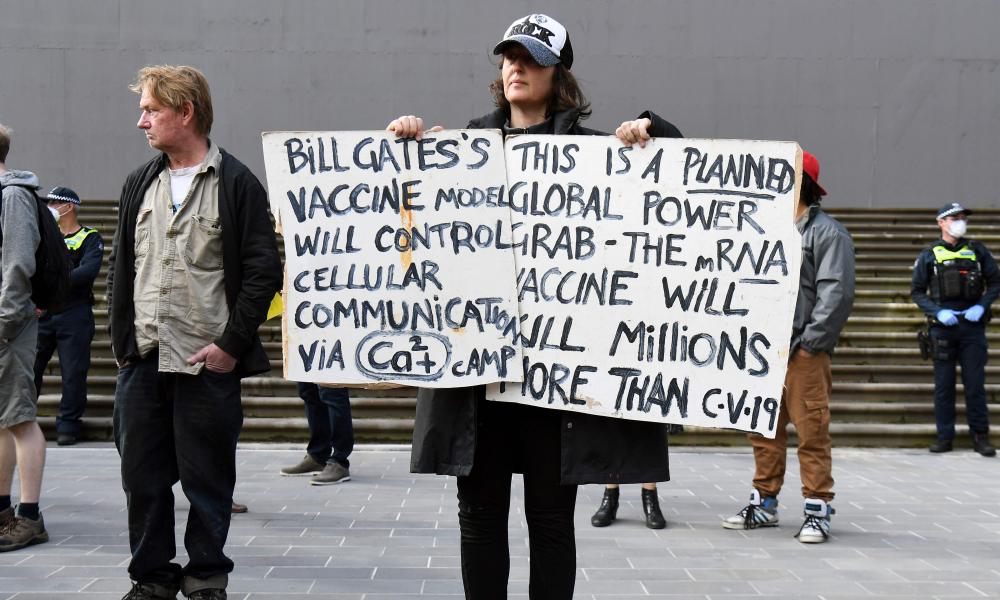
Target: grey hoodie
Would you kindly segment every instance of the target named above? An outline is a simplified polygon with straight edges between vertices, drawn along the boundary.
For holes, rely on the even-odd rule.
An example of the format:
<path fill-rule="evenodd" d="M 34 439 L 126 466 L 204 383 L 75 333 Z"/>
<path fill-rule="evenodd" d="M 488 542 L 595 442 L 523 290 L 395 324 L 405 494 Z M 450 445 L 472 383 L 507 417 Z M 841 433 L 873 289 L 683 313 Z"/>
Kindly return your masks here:
<path fill-rule="evenodd" d="M 19 186 L 25 186 L 36 189 L 40 188 L 38 179 L 32 172 L 8 170 L 0 173 L 0 184 L 3 188 L 2 193 L 3 208 L 0 212 L 0 227 L 2 231 L 2 245 L 0 249 L 0 341 L 15 338 L 34 316 L 35 306 L 31 300 L 32 291 L 30 279 L 35 273 L 35 253 L 40 241 L 38 226 L 36 200 L 28 191 Z"/>

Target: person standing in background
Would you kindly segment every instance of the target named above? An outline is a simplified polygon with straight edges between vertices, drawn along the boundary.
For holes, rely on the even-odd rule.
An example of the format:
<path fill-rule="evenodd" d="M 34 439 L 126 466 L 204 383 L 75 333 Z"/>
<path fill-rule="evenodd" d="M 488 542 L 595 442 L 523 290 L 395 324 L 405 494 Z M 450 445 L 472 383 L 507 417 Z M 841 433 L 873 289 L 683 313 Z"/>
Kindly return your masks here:
<path fill-rule="evenodd" d="M 81 201 L 77 193 L 68 187 L 56 187 L 49 192 L 46 199 L 64 237 L 71 265 L 69 292 L 64 302 L 40 316 L 37 350 L 34 368 L 34 380 L 38 394 L 41 393 L 44 372 L 54 352 L 58 349 L 62 388 L 62 393 L 56 425 L 58 446 L 74 445 L 81 436 L 83 415 L 87 404 L 87 375 L 90 367 L 91 345 L 95 333 L 93 285 L 103 262 L 104 245 L 98 230 L 79 224 L 78 213 Z"/>
<path fill-rule="evenodd" d="M 985 366 L 988 358 L 986 326 L 992 315 L 990 306 L 1000 295 L 1000 269 L 991 253 L 983 244 L 965 237 L 969 216 L 973 212 L 956 202 L 943 205 L 936 215 L 941 238 L 919 254 L 914 264 L 911 286 L 911 297 L 928 318 L 934 368 L 934 404 L 937 438 L 929 448 L 931 453 L 951 452 L 955 433 L 956 410 L 955 405 L 956 364 L 961 364 L 967 417 L 974 450 L 983 456 L 992 457 L 997 453 L 989 438 L 989 425 L 985 383 Z"/>

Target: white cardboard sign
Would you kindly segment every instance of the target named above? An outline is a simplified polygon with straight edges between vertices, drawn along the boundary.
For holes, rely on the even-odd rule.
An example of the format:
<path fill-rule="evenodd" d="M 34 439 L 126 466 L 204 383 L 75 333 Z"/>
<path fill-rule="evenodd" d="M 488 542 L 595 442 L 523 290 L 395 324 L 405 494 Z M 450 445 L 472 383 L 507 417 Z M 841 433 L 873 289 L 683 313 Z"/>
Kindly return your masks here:
<path fill-rule="evenodd" d="M 621 418 L 753 431 L 774 437 L 786 367 L 799 277 L 801 238 L 793 223 L 798 188 L 802 153 L 794 142 L 688 139 L 654 139 L 645 149 L 625 147 L 614 137 L 554 136 L 518 136 L 505 142 L 509 202 L 512 215 L 525 380 L 488 387 L 487 398 Z"/>
<path fill-rule="evenodd" d="M 383 131 L 355 132 L 264 132 L 263 147 L 271 206 L 276 207 L 284 236 L 286 268 L 283 323 L 284 375 L 294 381 L 355 385 L 407 384 L 428 387 L 455 387 L 522 378 L 520 349 L 503 336 L 502 329 L 517 318 L 509 210 L 499 202 L 506 183 L 502 138 L 496 130 L 441 132 L 420 140 L 400 139 Z"/>

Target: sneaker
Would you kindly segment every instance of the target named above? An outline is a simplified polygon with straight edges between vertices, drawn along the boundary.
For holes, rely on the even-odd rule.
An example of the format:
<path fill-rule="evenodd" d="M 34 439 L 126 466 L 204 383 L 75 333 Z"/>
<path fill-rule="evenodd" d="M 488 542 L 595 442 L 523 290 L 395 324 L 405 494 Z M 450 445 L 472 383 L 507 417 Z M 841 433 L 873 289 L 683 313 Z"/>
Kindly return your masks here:
<path fill-rule="evenodd" d="M 952 451 L 953 447 L 953 444 L 951 440 L 938 440 L 929 445 L 929 452 L 934 453 L 944 453 Z"/>
<path fill-rule="evenodd" d="M 337 463 L 330 463 L 323 468 L 322 472 L 315 476 L 310 480 L 310 484 L 319 486 L 326 485 L 330 485 L 345 482 L 351 480 L 349 469 Z"/>
<path fill-rule="evenodd" d="M 14 508 L 10 506 L 0 512 L 0 531 L 6 531 L 9 525 L 15 518 L 15 513 Z"/>
<path fill-rule="evenodd" d="M 175 600 L 178 589 L 177 587 L 169 588 L 165 586 L 157 584 L 146 584 L 135 582 L 130 591 L 121 600 Z"/>
<path fill-rule="evenodd" d="M 996 450 L 990 442 L 988 433 L 973 433 L 973 447 L 976 452 L 985 457 L 994 457 L 996 454 Z"/>
<path fill-rule="evenodd" d="M 5 523 L 0 533 L 0 552 L 13 551 L 24 547 L 47 542 L 49 538 L 44 526 L 43 518 L 39 514 L 39 520 L 34 520 L 26 517 L 16 516 Z"/>
<path fill-rule="evenodd" d="M 827 541 L 830 533 L 830 516 L 836 512 L 827 502 L 820 499 L 806 498 L 804 504 L 804 512 L 805 518 L 803 523 L 795 537 L 802 543 L 822 543 Z"/>
<path fill-rule="evenodd" d="M 203 589 L 192 592 L 191 594 L 187 596 L 190 600 L 227 600 L 227 592 L 223 589 L 214 588 L 212 589 Z"/>
<path fill-rule="evenodd" d="M 78 441 L 76 436 L 70 434 L 64 433 L 59 433 L 57 436 L 57 446 L 68 446 L 75 445 Z"/>
<path fill-rule="evenodd" d="M 777 499 L 772 497 L 762 498 L 758 490 L 754 489 L 751 494 L 749 504 L 735 515 L 726 518 L 722 523 L 723 527 L 729 529 L 752 529 L 760 527 L 768 527 L 777 526 L 779 521 L 777 513 L 778 504 Z"/>
<path fill-rule="evenodd" d="M 281 476 L 292 476 L 315 475 L 324 470 L 324 465 L 314 459 L 311 455 L 307 454 L 300 462 L 294 465 L 280 469 Z"/>

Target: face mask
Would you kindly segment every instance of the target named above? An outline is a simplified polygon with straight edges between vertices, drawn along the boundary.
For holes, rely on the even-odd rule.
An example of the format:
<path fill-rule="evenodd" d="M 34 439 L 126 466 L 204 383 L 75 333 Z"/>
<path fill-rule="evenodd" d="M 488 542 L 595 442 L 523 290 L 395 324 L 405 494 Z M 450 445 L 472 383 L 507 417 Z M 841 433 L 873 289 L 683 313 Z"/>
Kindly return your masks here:
<path fill-rule="evenodd" d="M 961 238 L 966 233 L 967 229 L 967 221 L 963 219 L 964 220 L 953 220 L 948 223 L 948 232 L 953 236 L 957 238 Z"/>
<path fill-rule="evenodd" d="M 51 213 L 53 217 L 56 221 L 57 223 L 61 218 L 62 215 L 59 211 L 59 210 L 53 207 L 48 207 L 49 212 Z"/>

